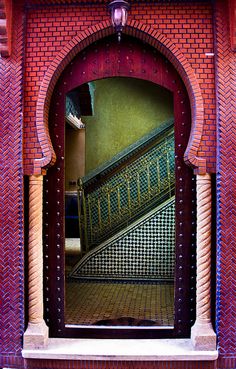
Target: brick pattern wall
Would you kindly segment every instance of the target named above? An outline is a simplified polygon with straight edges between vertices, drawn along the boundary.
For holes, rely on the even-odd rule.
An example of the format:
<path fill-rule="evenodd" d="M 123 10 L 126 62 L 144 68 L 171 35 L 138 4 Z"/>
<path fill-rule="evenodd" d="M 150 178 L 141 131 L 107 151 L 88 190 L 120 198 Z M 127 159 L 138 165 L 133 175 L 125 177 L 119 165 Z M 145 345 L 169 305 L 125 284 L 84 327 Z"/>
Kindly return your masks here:
<path fill-rule="evenodd" d="M 27 360 L 25 368 L 28 369 L 56 369 L 54 368 L 63 369 L 126 369 L 185 369 L 216 369 L 216 361 L 200 361 L 196 362 L 182 361 L 174 361 L 170 362 L 166 361 L 158 361 L 154 362 L 146 361 L 114 361 L 110 360 L 104 361 L 95 360 L 91 361 L 84 361 L 86 360 L 78 361 L 52 360 L 43 360 L 39 361 L 33 360 Z"/>
<path fill-rule="evenodd" d="M 22 111 L 22 88 L 23 72 L 22 68 L 23 54 L 23 15 L 21 9 L 21 1 L 18 1 L 15 7 L 13 16 L 14 24 L 11 58 L 0 58 L 0 103 L 1 107 L 0 122 L 0 183 L 1 191 L 0 195 L 1 213 L 0 230 L 1 234 L 0 253 L 1 276 L 0 281 L 0 351 L 2 356 L 0 356 L 0 366 L 3 367 L 8 363 L 14 361 L 20 361 L 22 340 L 22 336 L 24 329 L 24 267 L 23 260 L 24 256 L 23 241 L 23 187 L 22 138 L 23 132 Z"/>
<path fill-rule="evenodd" d="M 236 240 L 236 207 L 235 202 L 236 190 L 235 186 L 236 172 L 235 162 L 236 152 L 236 128 L 235 124 L 236 120 L 236 89 L 235 85 L 236 77 L 236 55 L 231 48 L 229 35 L 228 8 L 224 0 L 218 0 L 216 6 L 216 36 L 217 56 L 216 61 L 217 83 L 217 127 L 218 139 L 217 176 L 217 204 L 218 208 L 217 227 L 217 324 L 218 342 L 220 355 L 219 368 L 236 368 L 236 362 L 236 277 L 235 270 Z"/>
<path fill-rule="evenodd" d="M 41 83 L 47 69 L 61 49 L 73 38 L 93 25 L 97 24 L 103 20 L 109 20 L 109 15 L 104 5 L 76 5 L 69 4 L 50 7 L 38 7 L 27 9 L 27 32 L 25 78 L 25 114 L 24 123 L 25 143 L 24 152 L 26 172 L 31 172 L 33 157 L 41 158 L 42 154 L 37 135 L 35 135 L 36 104 Z M 212 11 L 210 5 L 203 3 L 201 4 L 179 4 L 173 5 L 155 4 L 144 6 L 140 4 L 133 4 L 130 14 L 132 19 L 145 24 L 162 33 L 179 48 L 180 53 L 184 55 L 190 64 L 198 79 L 204 101 L 205 114 L 204 121 L 204 129 L 201 146 L 198 155 L 206 157 L 208 171 L 215 172 L 215 131 L 214 62 L 212 54 L 213 48 Z"/>

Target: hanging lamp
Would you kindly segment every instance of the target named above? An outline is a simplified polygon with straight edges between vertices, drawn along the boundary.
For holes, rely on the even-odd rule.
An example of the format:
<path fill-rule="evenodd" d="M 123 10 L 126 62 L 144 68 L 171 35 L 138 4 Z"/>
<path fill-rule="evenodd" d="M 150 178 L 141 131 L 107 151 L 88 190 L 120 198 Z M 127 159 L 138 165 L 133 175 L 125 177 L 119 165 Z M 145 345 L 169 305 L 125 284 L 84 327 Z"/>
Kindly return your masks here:
<path fill-rule="evenodd" d="M 120 43 L 121 37 L 121 33 L 127 22 L 128 12 L 129 8 L 130 10 L 130 5 L 127 1 L 121 0 L 115 0 L 108 4 L 108 9 L 110 10 L 112 23 L 118 36 L 118 40 Z"/>

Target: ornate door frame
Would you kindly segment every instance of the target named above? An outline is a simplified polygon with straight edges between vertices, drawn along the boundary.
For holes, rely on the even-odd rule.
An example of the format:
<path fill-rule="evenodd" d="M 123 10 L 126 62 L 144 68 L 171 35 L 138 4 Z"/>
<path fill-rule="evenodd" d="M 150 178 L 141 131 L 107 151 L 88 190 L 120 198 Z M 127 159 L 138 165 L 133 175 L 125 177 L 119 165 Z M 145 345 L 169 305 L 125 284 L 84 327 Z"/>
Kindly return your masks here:
<path fill-rule="evenodd" d="M 189 101 L 185 88 L 176 71 L 168 60 L 153 48 L 132 38 L 124 37 L 119 45 L 113 36 L 111 36 L 95 43 L 76 56 L 62 74 L 54 90 L 51 103 L 51 109 L 49 119 L 49 129 L 57 159 L 54 167 L 50 168 L 45 179 L 45 197 L 46 195 L 44 225 L 45 230 L 44 255 L 44 288 L 46 323 L 50 325 L 51 335 L 55 337 L 89 337 L 97 335 L 101 337 L 124 337 L 124 331 L 97 329 L 84 329 L 66 328 L 64 320 L 64 236 L 63 232 L 64 212 L 64 144 L 65 138 L 64 133 L 65 97 L 68 92 L 82 84 L 96 79 L 114 77 L 125 77 L 140 78 L 156 83 L 172 92 L 173 97 L 175 129 L 176 181 L 176 240 L 175 299 L 175 325 L 174 329 L 127 330 L 125 335 L 131 338 L 144 337 L 188 337 L 190 333 L 190 319 L 193 323 L 195 308 L 195 266 L 196 249 L 195 240 L 195 183 L 192 171 L 184 162 L 183 157 L 187 145 L 191 127 L 191 121 Z M 194 223 L 188 221 L 192 218 Z"/>
<path fill-rule="evenodd" d="M 205 260 L 210 260 L 210 239 L 211 217 L 211 182 L 210 175 L 206 173 L 205 160 L 197 157 L 197 151 L 200 143 L 204 113 L 202 106 L 201 92 L 194 76 L 188 64 L 169 41 L 157 34 L 153 34 L 148 39 L 149 43 L 157 47 L 177 68 L 187 88 L 191 103 L 192 119 L 192 131 L 185 154 L 185 161 L 192 165 L 196 168 L 197 180 L 197 205 L 199 216 L 199 220 L 197 217 L 197 272 L 198 276 L 197 287 L 197 319 L 191 335 L 195 347 L 203 349 L 215 348 L 215 335 L 212 329 L 210 321 L 210 276 L 209 263 L 206 264 Z M 36 232 L 34 226 L 36 216 L 33 211 L 36 195 L 38 193 L 38 202 L 42 203 L 42 188 L 41 169 L 50 163 L 52 165 L 55 161 L 55 156 L 52 149 L 47 143 L 48 132 L 47 127 L 43 122 L 48 119 L 48 106 L 55 82 L 63 69 L 72 59 L 76 52 L 75 39 L 71 44 L 62 54 L 66 62 L 59 60 L 49 68 L 41 87 L 37 109 L 37 125 L 38 135 L 41 135 L 41 140 L 43 156 L 42 160 L 36 159 L 34 163 L 34 172 L 30 177 L 30 199 L 29 250 L 29 255 L 35 255 L 29 258 L 29 275 L 30 279 L 29 286 L 29 325 L 24 337 L 24 346 L 28 345 L 32 347 L 45 345 L 47 338 L 47 329 L 45 326 L 43 318 L 43 308 L 42 294 L 35 297 L 33 291 L 42 285 L 42 277 L 41 268 L 37 267 L 37 271 L 33 273 L 35 256 L 38 253 L 40 260 L 42 253 L 42 223 L 39 221 Z M 93 33 L 97 33 L 97 38 L 101 37 L 97 27 L 86 32 L 87 44 L 90 43 L 88 39 Z M 139 30 L 143 36 L 140 38 L 146 38 L 150 30 L 142 26 Z M 127 28 L 130 34 L 139 27 L 137 24 L 133 25 L 131 21 Z M 104 23 L 103 29 L 106 30 L 106 34 L 111 33 L 110 27 Z M 55 76 L 55 65 L 60 65 Z M 50 85 L 49 89 L 45 88 L 45 83 Z M 40 130 L 41 121 L 44 125 Z M 34 278 L 30 278 L 33 274 L 37 276 Z M 41 209 L 40 203 L 36 208 Z M 40 210 L 37 210 L 37 216 Z"/>

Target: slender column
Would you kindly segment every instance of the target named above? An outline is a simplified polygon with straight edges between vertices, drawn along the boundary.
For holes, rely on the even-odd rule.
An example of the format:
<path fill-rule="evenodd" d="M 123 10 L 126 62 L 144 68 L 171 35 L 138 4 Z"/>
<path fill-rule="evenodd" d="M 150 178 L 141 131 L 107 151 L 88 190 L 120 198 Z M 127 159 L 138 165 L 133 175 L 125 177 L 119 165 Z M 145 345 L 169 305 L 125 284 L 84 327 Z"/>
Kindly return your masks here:
<path fill-rule="evenodd" d="M 196 321 L 191 331 L 191 338 L 195 349 L 202 350 L 216 350 L 216 336 L 213 330 L 211 322 L 211 209 L 212 205 L 211 196 L 211 178 L 210 174 L 205 174 L 203 175 L 197 175 L 197 275 L 196 298 Z"/>
<path fill-rule="evenodd" d="M 43 175 L 34 176 L 32 175 L 29 179 L 29 234 L 28 257 L 28 277 L 29 281 L 28 283 L 29 305 L 29 321 L 27 329 L 24 335 L 24 348 L 38 348 L 43 347 L 46 345 L 48 337 L 48 328 L 45 323 L 43 317 L 43 255 L 42 238 L 43 232 L 42 217 Z"/>

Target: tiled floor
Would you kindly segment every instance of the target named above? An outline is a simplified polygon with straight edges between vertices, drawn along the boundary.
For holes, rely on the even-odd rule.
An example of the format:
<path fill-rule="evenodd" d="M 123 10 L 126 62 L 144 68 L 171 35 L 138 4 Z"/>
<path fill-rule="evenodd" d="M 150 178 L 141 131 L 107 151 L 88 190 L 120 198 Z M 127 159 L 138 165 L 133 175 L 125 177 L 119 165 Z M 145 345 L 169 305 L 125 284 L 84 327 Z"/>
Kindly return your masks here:
<path fill-rule="evenodd" d="M 71 281 L 66 283 L 66 315 L 65 313 L 66 324 L 91 325 L 116 325 L 131 326 L 140 325 L 173 326 L 174 314 L 174 287 L 172 283 L 157 283 L 159 284 L 144 283 L 108 282 L 87 282 Z"/>

